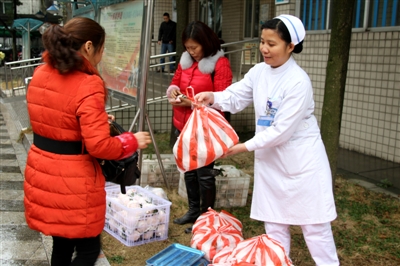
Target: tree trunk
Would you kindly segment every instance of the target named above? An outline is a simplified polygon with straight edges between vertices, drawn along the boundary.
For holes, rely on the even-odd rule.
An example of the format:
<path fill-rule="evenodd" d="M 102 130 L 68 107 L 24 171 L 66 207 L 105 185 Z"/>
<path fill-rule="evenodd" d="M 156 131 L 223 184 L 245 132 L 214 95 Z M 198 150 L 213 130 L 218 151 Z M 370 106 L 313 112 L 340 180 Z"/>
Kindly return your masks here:
<path fill-rule="evenodd" d="M 177 52 L 176 61 L 176 65 L 177 67 L 180 57 L 185 50 L 184 46 L 182 43 L 181 39 L 182 33 L 187 25 L 188 23 L 188 9 L 189 5 L 187 0 L 176 0 L 177 14 L 177 20 L 176 41 L 176 54 Z"/>
<path fill-rule="evenodd" d="M 176 24 L 177 22 L 176 37 L 176 53 L 175 62 L 176 60 L 175 69 L 176 69 L 182 54 L 185 50 L 184 46 L 182 43 L 181 39 L 182 33 L 187 25 L 188 23 L 188 1 L 186 0 L 176 0 L 177 15 L 177 19 Z M 170 146 L 173 147 L 176 141 L 175 128 L 171 120 L 170 144 Z"/>
<path fill-rule="evenodd" d="M 329 53 L 326 71 L 325 91 L 322 112 L 321 129 L 321 133 L 326 149 L 332 173 L 333 182 L 335 182 L 337 167 L 340 130 L 346 80 L 347 74 L 349 54 L 351 38 L 353 10 L 354 10 L 355 0 L 336 0 L 332 2 L 332 23 Z"/>

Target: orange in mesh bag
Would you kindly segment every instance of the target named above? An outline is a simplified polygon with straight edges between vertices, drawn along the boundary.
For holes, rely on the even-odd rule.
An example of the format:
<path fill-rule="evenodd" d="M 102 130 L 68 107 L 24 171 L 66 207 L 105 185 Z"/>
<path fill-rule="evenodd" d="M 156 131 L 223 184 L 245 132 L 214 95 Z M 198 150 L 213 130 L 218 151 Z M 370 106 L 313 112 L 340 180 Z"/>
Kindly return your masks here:
<path fill-rule="evenodd" d="M 192 230 L 192 234 L 194 234 L 199 230 L 203 228 L 209 228 L 213 227 L 217 229 L 218 228 L 225 225 L 231 225 L 237 230 L 241 232 L 243 227 L 241 222 L 234 216 L 230 213 L 226 211 L 222 210 L 218 214 L 218 212 L 209 207 L 207 212 L 204 213 L 199 216 L 196 221 L 193 225 Z"/>
<path fill-rule="evenodd" d="M 224 248 L 234 248 L 238 243 L 244 239 L 242 235 L 242 224 L 238 219 L 231 214 L 225 211 L 217 212 L 211 208 L 208 208 L 208 211 L 199 216 L 192 228 L 193 235 L 191 241 L 190 246 L 199 250 L 205 252 L 205 258 L 211 261 L 216 254 Z"/>
<path fill-rule="evenodd" d="M 204 227 L 196 232 L 192 237 L 190 246 L 206 253 L 204 256 L 207 260 L 211 261 L 217 253 L 221 250 L 226 247 L 235 247 L 238 243 L 244 239 L 241 232 L 235 229 L 232 225 L 229 224 L 222 226 L 217 229 L 213 227 L 208 228 Z"/>
<path fill-rule="evenodd" d="M 212 108 L 197 104 L 193 98 L 194 94 L 192 86 L 186 89 L 188 98 L 192 101 L 195 106 L 192 113 L 179 136 L 173 148 L 173 151 L 179 172 L 184 172 L 196 169 L 208 165 L 220 157 L 231 147 L 238 143 L 239 139 L 235 131 L 226 119 L 219 112 Z"/>
<path fill-rule="evenodd" d="M 262 235 L 258 236 L 242 241 L 231 251 L 228 249 L 224 249 L 214 257 L 213 263 L 215 264 L 210 264 L 217 266 L 219 265 L 232 266 L 243 265 L 240 263 L 246 263 L 251 265 L 280 266 L 293 266 L 292 262 L 287 256 L 285 251 L 282 245 L 277 241 L 269 237 L 265 234 Z"/>

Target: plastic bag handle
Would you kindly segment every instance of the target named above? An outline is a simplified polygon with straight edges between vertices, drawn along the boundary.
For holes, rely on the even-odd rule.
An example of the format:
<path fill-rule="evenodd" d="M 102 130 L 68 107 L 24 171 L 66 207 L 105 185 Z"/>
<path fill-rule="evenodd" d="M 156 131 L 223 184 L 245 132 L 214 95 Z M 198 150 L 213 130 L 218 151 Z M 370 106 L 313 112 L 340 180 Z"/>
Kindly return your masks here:
<path fill-rule="evenodd" d="M 189 99 L 194 103 L 195 103 L 194 95 L 195 97 L 194 88 L 191 86 L 190 86 L 186 88 L 186 95 L 188 98 Z"/>

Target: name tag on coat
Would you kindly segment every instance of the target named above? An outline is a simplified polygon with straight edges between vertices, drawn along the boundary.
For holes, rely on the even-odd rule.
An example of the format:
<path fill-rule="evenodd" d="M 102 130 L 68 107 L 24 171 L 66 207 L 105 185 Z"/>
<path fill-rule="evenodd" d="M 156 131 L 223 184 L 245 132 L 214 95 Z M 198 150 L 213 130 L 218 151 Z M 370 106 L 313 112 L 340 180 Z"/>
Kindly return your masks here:
<path fill-rule="evenodd" d="M 257 125 L 261 126 L 265 126 L 267 127 L 271 126 L 274 120 L 274 117 L 272 116 L 260 116 L 260 117 L 257 122 Z"/>

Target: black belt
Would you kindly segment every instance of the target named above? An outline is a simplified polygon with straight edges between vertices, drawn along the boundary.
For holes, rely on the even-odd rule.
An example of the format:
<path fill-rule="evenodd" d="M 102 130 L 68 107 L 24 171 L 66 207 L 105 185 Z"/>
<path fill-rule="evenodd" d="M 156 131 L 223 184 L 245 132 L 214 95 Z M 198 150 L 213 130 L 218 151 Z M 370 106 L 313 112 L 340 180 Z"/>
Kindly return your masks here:
<path fill-rule="evenodd" d="M 82 149 L 83 146 L 82 141 L 63 141 L 55 140 L 41 136 L 35 133 L 33 133 L 33 144 L 40 149 L 48 152 L 67 155 L 87 154 L 87 153 L 86 149 Z"/>

